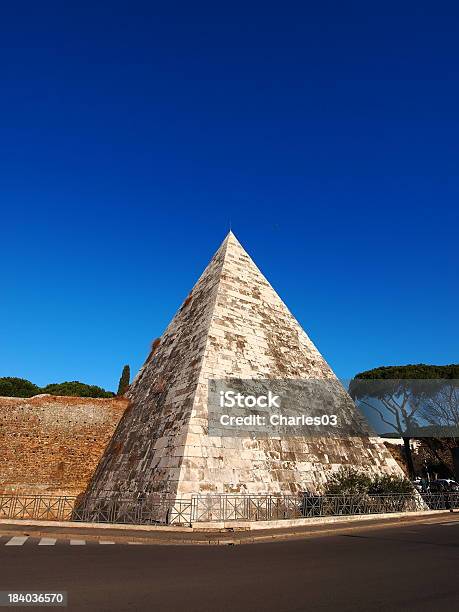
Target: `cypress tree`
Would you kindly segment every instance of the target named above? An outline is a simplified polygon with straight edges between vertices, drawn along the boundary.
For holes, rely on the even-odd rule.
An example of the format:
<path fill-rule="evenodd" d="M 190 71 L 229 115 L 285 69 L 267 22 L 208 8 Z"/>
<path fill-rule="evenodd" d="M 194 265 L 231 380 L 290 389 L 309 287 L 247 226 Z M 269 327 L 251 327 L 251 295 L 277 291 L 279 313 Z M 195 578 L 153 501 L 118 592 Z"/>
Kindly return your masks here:
<path fill-rule="evenodd" d="M 123 368 L 121 377 L 120 377 L 117 395 L 119 396 L 124 395 L 127 391 L 129 387 L 130 381 L 130 369 L 129 365 L 125 365 Z"/>

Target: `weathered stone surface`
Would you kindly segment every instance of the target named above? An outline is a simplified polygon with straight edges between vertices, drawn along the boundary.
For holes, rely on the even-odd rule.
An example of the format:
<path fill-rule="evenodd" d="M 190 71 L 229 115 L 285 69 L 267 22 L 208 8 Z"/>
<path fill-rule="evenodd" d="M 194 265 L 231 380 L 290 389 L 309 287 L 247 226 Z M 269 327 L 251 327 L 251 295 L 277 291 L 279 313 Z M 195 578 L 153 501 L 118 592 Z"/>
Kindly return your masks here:
<path fill-rule="evenodd" d="M 106 490 L 135 493 L 161 491 L 184 497 L 192 493 L 293 493 L 307 489 L 319 491 L 331 473 L 343 465 L 362 467 L 373 473 L 402 473 L 379 438 L 363 436 L 346 439 L 330 438 L 250 439 L 209 436 L 207 426 L 208 380 L 214 378 L 279 379 L 322 379 L 336 381 L 335 375 L 306 334 L 231 232 L 215 255 L 148 358 L 132 385 L 129 394 L 131 405 L 124 415 L 111 442 L 98 467 L 88 489 L 92 495 Z M 337 383 L 342 415 L 347 419 L 358 420 L 353 403 L 342 387 Z"/>
<path fill-rule="evenodd" d="M 51 494 L 77 495 L 85 490 L 89 480 L 129 401 L 123 398 L 99 399 L 42 395 L 29 398 L 14 398 L 0 397 L 0 493 Z"/>

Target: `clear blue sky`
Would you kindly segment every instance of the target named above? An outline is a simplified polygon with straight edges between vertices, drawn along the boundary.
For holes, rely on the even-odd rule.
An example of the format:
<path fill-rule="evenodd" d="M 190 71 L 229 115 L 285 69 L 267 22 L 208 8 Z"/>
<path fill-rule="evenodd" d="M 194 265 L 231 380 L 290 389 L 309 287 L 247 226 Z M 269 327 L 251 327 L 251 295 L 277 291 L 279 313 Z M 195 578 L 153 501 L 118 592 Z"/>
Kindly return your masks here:
<path fill-rule="evenodd" d="M 148 352 L 151 340 L 160 335 L 232 224 L 233 230 L 340 377 L 376 366 L 422 362 L 444 364 L 458 361 L 459 43 L 459 7 L 455 2 L 377 3 L 360 2 L 206 3 L 108 2 L 4 3 L 0 23 L 1 68 L 0 125 L 0 251 L 1 273 L 0 328 L 0 375 L 22 376 L 40 384 L 77 379 L 115 389 L 124 362 L 136 372 Z"/>

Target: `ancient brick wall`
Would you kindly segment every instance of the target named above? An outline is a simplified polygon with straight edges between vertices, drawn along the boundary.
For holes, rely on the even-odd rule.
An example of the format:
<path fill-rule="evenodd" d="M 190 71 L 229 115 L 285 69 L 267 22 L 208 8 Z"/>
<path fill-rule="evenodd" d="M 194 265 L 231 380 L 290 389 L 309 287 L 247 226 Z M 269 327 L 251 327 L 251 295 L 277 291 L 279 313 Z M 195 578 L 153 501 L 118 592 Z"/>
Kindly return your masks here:
<path fill-rule="evenodd" d="M 76 495 L 84 490 L 129 401 L 120 398 L 106 399 L 63 397 L 41 395 L 30 398 L 12 398 L 0 397 L 0 492 L 7 492 Z"/>

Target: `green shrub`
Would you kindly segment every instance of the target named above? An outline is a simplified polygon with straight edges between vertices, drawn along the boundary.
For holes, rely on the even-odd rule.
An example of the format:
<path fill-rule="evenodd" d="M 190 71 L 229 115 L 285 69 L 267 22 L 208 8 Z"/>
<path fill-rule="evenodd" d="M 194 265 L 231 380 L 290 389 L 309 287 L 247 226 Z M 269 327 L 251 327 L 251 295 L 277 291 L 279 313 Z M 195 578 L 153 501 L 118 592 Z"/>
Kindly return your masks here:
<path fill-rule="evenodd" d="M 13 377 L 0 377 L 0 396 L 13 397 L 31 397 L 40 393 L 41 393 L 41 389 L 31 382 L 25 379 Z"/>
<path fill-rule="evenodd" d="M 46 393 L 54 395 L 82 397 L 101 398 L 115 397 L 113 392 L 106 391 L 102 388 L 94 385 L 89 385 L 76 381 L 66 382 L 51 384 L 48 385 L 41 390 L 42 393 Z"/>
<path fill-rule="evenodd" d="M 331 477 L 325 488 L 325 493 L 329 495 L 352 495 L 379 494 L 383 495 L 396 494 L 410 494 L 414 492 L 413 486 L 410 481 L 402 476 L 388 475 L 370 477 L 360 471 L 347 466 L 342 468 Z"/>
<path fill-rule="evenodd" d="M 375 477 L 372 482 L 368 493 L 385 495 L 390 494 L 410 494 L 414 492 L 414 489 L 410 481 L 406 478 L 394 475 L 385 475 L 383 476 Z"/>
<path fill-rule="evenodd" d="M 25 379 L 12 377 L 0 377 L 0 396 L 7 397 L 22 397 L 26 398 L 41 394 L 48 394 L 66 396 L 86 397 L 97 398 L 107 398 L 114 397 L 114 393 L 94 385 L 89 385 L 76 381 L 54 384 L 50 384 L 42 388 Z"/>
<path fill-rule="evenodd" d="M 351 467 L 343 467 L 337 472 L 336 472 L 328 482 L 326 486 L 325 493 L 331 495 L 350 495 L 363 494 L 367 493 L 371 484 L 371 479 L 366 475 Z"/>

